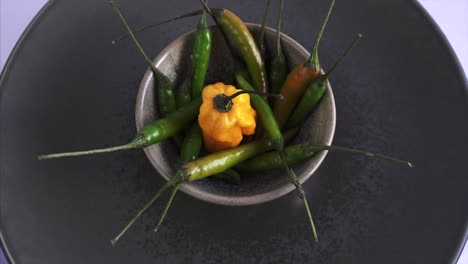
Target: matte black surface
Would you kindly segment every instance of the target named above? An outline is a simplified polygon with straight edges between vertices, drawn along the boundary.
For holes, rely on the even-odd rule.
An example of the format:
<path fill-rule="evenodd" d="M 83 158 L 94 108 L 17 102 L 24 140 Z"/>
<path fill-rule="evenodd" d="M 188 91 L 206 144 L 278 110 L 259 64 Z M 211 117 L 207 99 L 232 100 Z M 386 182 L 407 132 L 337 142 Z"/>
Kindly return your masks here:
<path fill-rule="evenodd" d="M 320 243 L 314 243 L 301 201 L 293 193 L 267 204 L 238 208 L 218 206 L 199 201 L 181 193 L 177 197 L 163 228 L 155 235 L 151 230 L 164 206 L 159 202 L 128 233 L 117 247 L 112 248 L 109 241 L 136 211 L 164 182 L 155 172 L 141 150 L 95 156 L 38 162 L 34 157 L 41 153 L 105 146 L 127 142 L 134 133 L 134 104 L 138 85 L 147 67 L 130 41 L 113 47 L 109 41 L 125 31 L 105 0 L 53 1 L 29 30 L 6 67 L 1 79 L 0 124 L 0 215 L 2 236 L 16 263 L 286 263 L 455 263 L 465 238 L 468 219 L 468 185 L 466 153 L 468 146 L 468 111 L 466 82 L 445 40 L 420 8 L 411 1 L 396 0 L 380 1 L 368 0 L 338 1 L 320 49 L 323 66 L 328 68 L 360 31 L 365 36 L 359 46 L 331 77 L 337 106 L 337 127 L 334 144 L 359 147 L 412 160 L 417 166 L 413 169 L 403 168 L 386 162 L 347 154 L 330 153 L 318 171 L 306 184 L 321 239 Z M 290 0 L 285 7 L 284 32 L 310 48 L 329 1 Z M 117 1 L 132 25 L 140 25 L 198 8 L 198 1 L 140 1 Z M 179 35 L 193 29 L 196 18 L 139 35 L 151 58 Z M 212 5 L 228 7 L 248 22 L 259 22 L 265 1 L 220 1 L 212 1 Z M 276 15 L 271 15 L 268 21 L 273 26 Z"/>

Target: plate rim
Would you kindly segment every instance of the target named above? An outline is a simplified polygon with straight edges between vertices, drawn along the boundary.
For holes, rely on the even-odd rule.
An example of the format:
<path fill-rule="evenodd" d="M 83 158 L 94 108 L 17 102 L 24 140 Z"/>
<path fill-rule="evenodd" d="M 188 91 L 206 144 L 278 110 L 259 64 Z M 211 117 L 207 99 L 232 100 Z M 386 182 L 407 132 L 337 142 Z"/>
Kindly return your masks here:
<path fill-rule="evenodd" d="M 448 39 L 434 19 L 422 5 L 419 1 L 414 0 L 412 1 L 407 1 L 408 6 L 413 8 L 415 12 L 419 12 L 421 16 L 432 28 L 436 32 L 436 37 L 440 39 L 442 43 L 446 48 L 451 57 L 454 62 L 457 69 L 457 73 L 464 85 L 465 96 L 468 98 L 468 72 L 465 73 L 460 61 Z M 25 41 L 43 18 L 51 9 L 57 1 L 55 0 L 48 0 L 29 23 L 21 35 L 11 51 L 0 74 L 0 103 L 4 94 L 4 83 L 7 75 L 10 70 L 12 62 L 15 58 L 20 49 L 24 46 Z M 0 191 L 0 246 L 8 263 L 15 264 L 16 262 L 13 257 L 13 255 L 7 244 L 4 232 L 3 231 L 1 203 L 2 205 L 2 196 Z M 456 264 L 458 261 L 468 241 L 468 213 L 467 215 L 464 232 L 460 235 L 458 248 L 454 249 L 453 256 L 451 256 L 451 263 Z M 2 186 L 2 179 L 1 175 L 3 170 L 0 167 L 0 189 Z"/>
<path fill-rule="evenodd" d="M 458 73 L 465 87 L 464 92 L 468 98 L 468 72 L 465 73 L 460 61 L 454 50 L 447 37 L 443 32 L 439 25 L 436 23 L 434 19 L 422 5 L 419 0 L 410 1 L 410 5 L 412 5 L 416 12 L 419 12 L 429 25 L 431 25 L 437 36 L 447 48 L 452 60 L 455 62 Z M 460 257 L 466 246 L 467 253 L 468 255 L 468 214 L 465 221 L 465 229 L 458 240 L 458 248 L 454 250 L 453 255 L 451 258 L 451 264 L 457 264 Z"/>
<path fill-rule="evenodd" d="M 10 70 L 12 62 L 21 48 L 23 47 L 26 40 L 45 15 L 46 13 L 50 11 L 52 7 L 56 2 L 56 0 L 48 0 L 42 7 L 28 24 L 22 33 L 13 47 L 8 57 L 0 74 L 0 102 L 1 104 L 5 89 L 3 84 L 5 81 L 7 75 Z M 2 215 L 2 206 L 3 201 L 2 196 L 2 192 L 0 192 L 0 247 L 7 262 L 11 264 L 15 264 L 16 262 L 13 256 L 12 252 L 7 244 L 4 231 L 3 232 Z M 0 168 L 0 191 L 2 188 L 2 180 L 3 170 L 4 169 Z M 2 135 L 0 130 L 0 139 Z M 0 159 L 1 157 L 1 151 L 0 153 Z"/>

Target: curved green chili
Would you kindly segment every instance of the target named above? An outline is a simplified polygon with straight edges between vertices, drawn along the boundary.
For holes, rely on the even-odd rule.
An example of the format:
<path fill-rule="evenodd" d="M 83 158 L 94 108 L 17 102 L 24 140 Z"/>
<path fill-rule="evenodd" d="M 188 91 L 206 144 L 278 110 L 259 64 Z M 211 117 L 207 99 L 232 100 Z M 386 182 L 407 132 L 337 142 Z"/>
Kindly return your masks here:
<path fill-rule="evenodd" d="M 284 140 L 281 131 L 278 126 L 276 121 L 275 121 L 273 113 L 266 100 L 262 96 L 255 94 L 250 94 L 251 103 L 257 113 L 259 121 L 261 122 L 262 129 L 267 133 L 275 149 L 281 149 L 284 144 Z M 255 89 L 248 83 L 240 72 L 236 73 L 236 81 L 239 85 L 241 89 L 248 91 L 255 91 Z"/>
<path fill-rule="evenodd" d="M 323 75 L 320 75 L 314 80 L 310 83 L 306 91 L 291 115 L 285 127 L 297 127 L 303 122 L 318 103 L 322 97 L 327 87 L 328 79 L 330 75 L 335 69 L 338 64 L 342 61 L 355 46 L 363 35 L 359 34 L 358 35 L 351 45 L 344 53 L 335 63 L 327 73 Z"/>
<path fill-rule="evenodd" d="M 60 153 L 54 154 L 42 155 L 38 156 L 38 160 L 66 157 L 87 155 L 100 153 L 111 152 L 125 149 L 144 148 L 174 136 L 177 132 L 181 130 L 192 120 L 196 118 L 202 101 L 201 97 L 198 97 L 187 104 L 183 107 L 165 117 L 166 118 L 159 119 L 147 125 L 138 132 L 134 139 L 129 143 L 124 145 L 108 148 L 84 151 Z"/>
<path fill-rule="evenodd" d="M 195 39 L 191 57 L 192 64 L 191 65 L 191 96 L 196 97 L 200 96 L 204 85 L 210 58 L 211 48 L 212 43 L 210 30 L 207 26 L 206 12 L 204 9 L 200 18 L 195 35 Z M 195 159 L 198 158 L 202 144 L 202 132 L 198 122 L 194 122 L 194 123 L 187 133 L 181 148 L 181 160 L 182 164 Z"/>
<path fill-rule="evenodd" d="M 214 153 L 208 155 L 182 165 L 181 168 L 177 170 L 173 178 L 170 179 L 149 201 L 144 207 L 137 212 L 136 216 L 132 218 L 129 222 L 116 237 L 110 241 L 114 246 L 117 242 L 144 212 L 160 197 L 160 195 L 171 187 L 175 188 L 175 192 L 181 183 L 193 181 L 205 178 L 218 173 L 221 173 L 241 162 L 273 148 L 269 139 L 264 139 L 260 140 L 237 146 L 237 147 Z M 285 132 L 284 136 L 288 139 L 295 136 L 297 132 L 297 129 L 293 129 Z M 167 209 L 165 209 L 158 224 L 158 228 L 163 220 L 167 212 Z M 168 206 L 172 202 L 172 198 L 168 202 Z"/>
<path fill-rule="evenodd" d="M 271 93 L 280 93 L 282 85 L 285 81 L 287 74 L 287 68 L 286 59 L 282 49 L 281 42 L 281 25 L 283 9 L 284 0 L 280 0 L 280 6 L 277 23 L 276 34 L 276 50 L 275 55 L 272 60 L 269 67 L 269 79 L 270 89 Z"/>
<path fill-rule="evenodd" d="M 296 144 L 285 148 L 285 154 L 289 165 L 295 165 L 305 161 L 311 158 L 318 152 L 326 150 L 348 152 L 365 155 L 370 157 L 374 157 L 386 160 L 409 167 L 413 167 L 411 162 L 398 159 L 387 156 L 369 152 L 356 149 L 336 146 L 332 146 L 317 144 L 311 144 L 306 143 L 302 144 Z M 235 166 L 235 169 L 244 172 L 244 171 L 253 172 L 260 172 L 270 170 L 281 169 L 283 165 L 280 155 L 276 152 L 269 152 L 245 161 Z"/>
<path fill-rule="evenodd" d="M 230 41 L 226 41 L 233 44 L 239 50 L 246 65 L 255 88 L 260 91 L 265 92 L 267 91 L 268 84 L 264 61 L 260 52 L 252 35 L 242 20 L 237 15 L 226 9 L 210 9 L 203 0 L 200 0 L 209 14 L 211 15 L 224 34 Z"/>
<path fill-rule="evenodd" d="M 207 25 L 206 15 L 206 11 L 204 11 L 201 17 L 199 22 L 192 54 L 192 93 L 192 97 L 200 96 L 204 85 L 207 71 L 210 58 L 211 48 L 212 43 L 211 38 L 211 32 Z"/>
<path fill-rule="evenodd" d="M 235 170 L 236 169 L 242 172 L 246 171 L 255 172 L 259 172 L 276 169 L 282 169 L 283 165 L 281 158 L 277 151 L 273 151 L 255 157 L 251 159 L 245 161 L 235 166 Z M 304 145 L 300 144 L 296 144 L 285 148 L 285 155 L 289 166 L 295 165 L 308 159 L 312 157 L 315 152 L 304 152 Z"/>
<path fill-rule="evenodd" d="M 202 132 L 200 127 L 196 121 L 195 121 L 190 127 L 186 134 L 186 135 L 182 143 L 180 151 L 180 155 L 181 163 L 184 164 L 197 158 L 198 158 L 201 149 L 202 143 Z"/>

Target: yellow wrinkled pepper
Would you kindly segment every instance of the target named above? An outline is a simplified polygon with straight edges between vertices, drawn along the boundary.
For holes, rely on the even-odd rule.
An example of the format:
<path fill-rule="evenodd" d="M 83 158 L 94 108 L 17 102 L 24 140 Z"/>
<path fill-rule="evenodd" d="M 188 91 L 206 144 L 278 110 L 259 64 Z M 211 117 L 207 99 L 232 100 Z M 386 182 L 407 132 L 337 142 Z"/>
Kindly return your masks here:
<path fill-rule="evenodd" d="M 198 121 L 203 133 L 204 145 L 209 152 L 214 152 L 234 147 L 240 144 L 244 135 L 250 135 L 254 134 L 256 125 L 256 113 L 250 104 L 250 98 L 249 94 L 241 94 L 230 100 L 226 100 L 230 95 L 243 90 L 237 89 L 233 86 L 219 82 L 211 85 L 207 85 L 203 90 L 202 95 L 203 102 L 199 111 Z"/>

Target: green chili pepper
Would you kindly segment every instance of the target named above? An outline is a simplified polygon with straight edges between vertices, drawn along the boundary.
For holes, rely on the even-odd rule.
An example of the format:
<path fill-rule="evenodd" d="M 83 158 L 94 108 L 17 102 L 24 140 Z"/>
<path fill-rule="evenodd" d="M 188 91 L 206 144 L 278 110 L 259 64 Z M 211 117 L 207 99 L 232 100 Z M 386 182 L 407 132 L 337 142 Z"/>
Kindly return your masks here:
<path fill-rule="evenodd" d="M 178 88 L 175 92 L 175 96 L 177 108 L 179 108 L 191 101 L 191 78 L 185 78 Z"/>
<path fill-rule="evenodd" d="M 285 127 L 297 127 L 303 122 L 318 103 L 322 97 L 327 87 L 328 78 L 333 71 L 336 67 L 347 55 L 355 46 L 359 40 L 363 36 L 359 33 L 358 35 L 351 45 L 338 60 L 331 68 L 327 73 L 323 75 L 319 75 L 316 79 L 311 82 L 303 96 L 291 115 Z"/>
<path fill-rule="evenodd" d="M 272 146 L 279 154 L 283 163 L 283 167 L 286 171 L 290 177 L 290 181 L 295 187 L 303 201 L 311 226 L 313 234 L 315 240 L 318 241 L 318 237 L 313 219 L 310 210 L 306 196 L 301 184 L 293 170 L 288 166 L 285 154 L 284 153 L 284 139 L 281 133 L 280 129 L 272 111 L 267 102 L 260 96 L 254 94 L 250 96 L 252 104 L 257 112 L 259 119 L 262 123 L 262 127 L 267 134 L 271 141 Z M 236 79 L 242 88 L 248 91 L 254 89 L 242 78 L 241 74 L 236 75 Z"/>
<path fill-rule="evenodd" d="M 196 97 L 200 96 L 205 82 L 211 50 L 211 31 L 207 26 L 206 11 L 204 10 L 200 18 L 198 25 L 191 57 L 192 62 L 191 75 L 191 96 Z M 181 148 L 181 160 L 182 164 L 195 159 L 198 158 L 202 144 L 202 133 L 198 122 L 195 122 L 187 133 Z"/>
<path fill-rule="evenodd" d="M 127 144 L 119 146 L 102 149 L 98 149 L 85 151 L 71 152 L 43 155 L 38 156 L 38 160 L 66 157 L 87 155 L 99 153 L 111 152 L 125 149 L 144 148 L 171 137 L 181 130 L 191 121 L 196 118 L 202 101 L 201 97 L 198 97 L 183 107 L 165 117 L 166 118 L 159 119 L 149 124 L 140 130 L 135 137 L 134 140 Z"/>
<path fill-rule="evenodd" d="M 204 1 L 200 0 L 209 14 L 211 15 L 224 34 L 228 39 L 227 43 L 232 43 L 240 52 L 249 72 L 251 78 L 256 89 L 263 92 L 267 91 L 268 84 L 264 61 L 252 35 L 240 18 L 230 11 L 226 9 L 210 9 Z"/>
<path fill-rule="evenodd" d="M 117 242 L 143 213 L 160 197 L 160 195 L 173 186 L 174 188 L 172 193 L 175 194 L 180 184 L 184 182 L 188 182 L 202 179 L 218 173 L 221 173 L 243 161 L 246 160 L 271 149 L 272 147 L 270 140 L 265 138 L 265 139 L 260 140 L 237 146 L 237 147 L 214 153 L 208 155 L 182 165 L 180 169 L 178 169 L 174 177 L 169 180 L 150 200 L 130 221 L 116 237 L 111 240 L 111 242 L 114 246 Z M 161 217 L 155 229 L 157 232 L 173 200 L 173 194 L 171 196 Z M 297 132 L 297 128 L 286 132 L 284 136 L 288 138 L 294 137 Z"/>
<path fill-rule="evenodd" d="M 271 1 L 272 0 L 267 0 L 267 1 L 263 17 L 262 22 L 260 33 L 257 40 L 257 44 L 261 54 L 264 60 L 266 60 L 266 56 L 265 37 L 265 31 L 266 21 L 269 13 L 269 9 Z"/>
<path fill-rule="evenodd" d="M 185 18 L 202 14 L 203 10 L 194 10 L 196 11 L 189 12 L 172 18 L 154 23 L 152 24 L 141 27 L 134 30 L 133 31 L 134 34 L 144 31 L 151 28 L 154 28 L 167 23 L 170 22 L 184 18 Z M 112 41 L 112 44 L 116 44 L 121 41 L 131 36 L 129 35 L 131 34 L 126 34 L 117 39 Z"/>
<path fill-rule="evenodd" d="M 187 133 L 181 146 L 181 163 L 184 164 L 197 158 L 198 158 L 201 149 L 202 143 L 202 132 L 200 127 L 198 124 L 198 122 L 194 122 L 189 129 Z"/>
<path fill-rule="evenodd" d="M 158 100 L 159 112 L 163 117 L 172 112 L 176 110 L 176 105 L 173 86 L 170 80 L 160 71 L 156 67 L 151 59 L 146 54 L 133 33 L 125 19 L 120 11 L 114 3 L 115 2 L 110 2 L 111 5 L 114 11 L 118 16 L 124 25 L 130 36 L 140 52 L 144 58 L 150 66 L 155 76 L 156 89 L 158 94 Z"/>
<path fill-rule="evenodd" d="M 309 58 L 305 63 L 297 65 L 288 75 L 281 88 L 281 93 L 285 98 L 282 100 L 276 101 L 273 108 L 277 122 L 281 128 L 285 125 L 294 108 L 304 93 L 311 81 L 317 77 L 321 71 L 318 56 L 318 47 L 323 33 L 336 0 L 332 0 L 330 7 L 321 27 Z"/>
<path fill-rule="evenodd" d="M 274 148 L 276 149 L 281 148 L 284 143 L 283 137 L 281 132 L 274 118 L 273 112 L 266 101 L 262 96 L 255 94 L 250 94 L 250 99 L 252 105 L 256 111 L 260 122 L 262 127 L 272 142 Z M 248 91 L 255 91 L 253 87 L 246 81 L 241 73 L 236 73 L 236 81 L 239 85 L 241 89 Z"/>
<path fill-rule="evenodd" d="M 269 67 L 269 80 L 270 88 L 272 93 L 280 93 L 281 88 L 286 78 L 287 74 L 287 66 L 285 56 L 282 49 L 281 44 L 281 25 L 284 1 L 280 0 L 280 7 L 278 17 L 276 32 L 276 52 L 273 58 Z"/>
<path fill-rule="evenodd" d="M 281 158 L 277 151 L 266 153 L 245 161 L 235 166 L 236 169 L 242 172 L 245 171 L 258 172 L 270 170 L 275 169 L 281 169 L 283 165 Z M 285 155 L 287 159 L 287 163 L 291 166 L 297 164 L 306 160 L 312 157 L 315 152 L 308 152 L 304 151 L 304 145 L 299 144 L 291 146 L 285 148 Z"/>
<path fill-rule="evenodd" d="M 411 162 L 398 159 L 370 152 L 349 148 L 316 144 L 311 144 L 305 143 L 303 144 L 296 144 L 285 148 L 285 154 L 289 165 L 296 165 L 309 159 L 316 153 L 323 150 L 338 151 L 350 152 L 378 158 L 386 160 L 406 166 L 413 167 Z M 270 152 L 255 157 L 238 164 L 234 167 L 239 171 L 258 172 L 277 169 L 281 169 L 283 165 L 280 155 L 276 152 Z"/>
<path fill-rule="evenodd" d="M 229 169 L 225 171 L 214 175 L 212 176 L 211 177 L 233 184 L 239 185 L 241 180 L 240 174 L 236 171 L 232 169 Z"/>
<path fill-rule="evenodd" d="M 192 54 L 192 97 L 200 96 L 205 83 L 205 80 L 209 62 L 210 58 L 211 48 L 211 32 L 207 25 L 206 15 L 206 11 L 204 11 L 201 17 L 199 22 Z"/>

